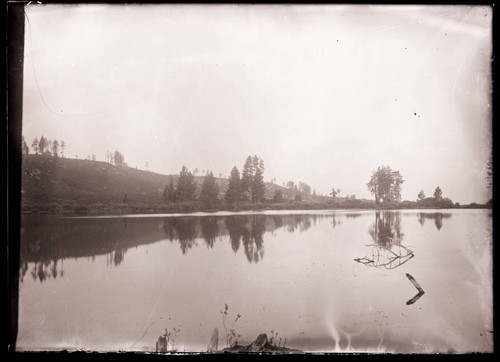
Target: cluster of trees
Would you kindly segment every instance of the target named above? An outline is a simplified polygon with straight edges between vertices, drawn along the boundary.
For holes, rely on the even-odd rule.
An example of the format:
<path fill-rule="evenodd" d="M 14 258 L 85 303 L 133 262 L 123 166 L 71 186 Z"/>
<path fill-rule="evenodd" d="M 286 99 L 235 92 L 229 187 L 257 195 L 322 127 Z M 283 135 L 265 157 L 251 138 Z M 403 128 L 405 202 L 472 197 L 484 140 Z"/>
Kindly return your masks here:
<path fill-rule="evenodd" d="M 311 188 L 307 183 L 299 181 L 297 185 L 293 181 L 289 181 L 285 184 L 288 189 L 292 199 L 296 201 L 309 200 L 313 198 L 313 194 L 317 196 L 315 189 L 313 193 L 312 195 L 311 193 Z"/>
<path fill-rule="evenodd" d="M 253 156 L 248 156 L 243 167 L 241 177 L 238 169 L 234 165 L 229 178 L 229 184 L 225 194 L 225 198 L 228 203 L 235 203 L 242 201 L 250 200 L 253 202 L 262 202 L 265 194 L 264 173 L 264 163 L 262 159 L 255 155 Z"/>
<path fill-rule="evenodd" d="M 37 155 L 47 155 L 57 157 L 65 158 L 64 152 L 66 145 L 64 141 L 52 140 L 47 138 L 42 135 L 39 139 L 35 137 L 31 145 L 31 150 Z M 108 150 L 105 158 L 106 162 L 113 164 L 117 166 L 127 166 L 124 156 L 120 151 L 116 151 L 112 152 Z M 30 154 L 30 148 L 23 135 L 21 144 L 22 154 L 26 155 Z M 95 153 L 86 157 L 85 159 L 88 160 L 96 161 Z M 75 157 L 78 158 L 77 154 Z"/>
<path fill-rule="evenodd" d="M 64 159 L 64 150 L 66 146 L 65 141 L 51 140 L 46 138 L 42 135 L 39 139 L 35 137 L 31 145 L 31 146 L 35 154 L 46 155 L 50 155 L 55 157 L 59 157 L 59 151 Z M 22 136 L 22 142 L 21 146 L 22 150 L 22 154 L 26 155 L 30 153 L 30 149 L 26 141 L 24 136 Z"/>
<path fill-rule="evenodd" d="M 417 203 L 419 206 L 430 207 L 438 207 L 449 208 L 454 206 L 452 200 L 448 198 L 444 198 L 441 188 L 438 185 L 434 191 L 433 197 L 426 197 L 425 191 L 421 190 L 420 191 L 417 196 Z"/>
<path fill-rule="evenodd" d="M 175 186 L 173 178 L 170 178 L 170 183 L 165 187 L 163 195 L 164 195 L 164 201 L 172 203 L 190 201 L 194 201 L 196 197 L 196 183 L 193 174 L 188 170 L 186 166 L 182 166 L 179 177 Z"/>
<path fill-rule="evenodd" d="M 370 180 L 367 184 L 368 189 L 375 197 L 375 205 L 383 204 L 396 203 L 401 201 L 401 186 L 404 181 L 399 171 L 392 170 L 389 166 L 379 166 L 376 170 L 372 171 L 372 175 Z"/>
<path fill-rule="evenodd" d="M 125 161 L 124 155 L 119 151 L 115 150 L 114 152 L 109 152 L 111 151 L 107 150 L 105 158 L 105 161 L 111 164 L 113 164 L 117 166 L 127 166 L 127 164 Z"/>
<path fill-rule="evenodd" d="M 172 177 L 170 179 L 170 183 L 166 185 L 163 193 L 164 201 L 170 203 L 194 201 L 196 200 L 197 185 L 193 173 L 189 171 L 186 166 L 183 165 L 176 183 Z M 200 201 L 207 206 L 212 206 L 216 204 L 218 200 L 219 186 L 216 182 L 216 180 L 212 172 L 207 171 L 202 184 L 200 196 Z"/>
<path fill-rule="evenodd" d="M 263 178 L 264 174 L 264 164 L 262 159 L 255 155 L 248 157 L 243 167 L 242 176 L 236 166 L 232 169 L 228 187 L 224 194 L 225 200 L 229 203 L 236 203 L 240 201 L 246 201 L 259 202 L 263 201 L 265 193 L 265 186 Z M 170 203 L 196 201 L 197 197 L 197 186 L 194 174 L 188 170 L 186 166 L 183 165 L 176 183 L 171 176 L 170 181 L 166 186 L 163 193 L 164 201 Z M 207 171 L 202 184 L 199 199 L 205 206 L 214 206 L 218 201 L 218 196 L 220 192 L 220 188 L 212 172 Z"/>
<path fill-rule="evenodd" d="M 412 206 L 407 204 L 412 202 L 405 201 L 401 204 L 401 186 L 404 181 L 399 171 L 392 170 L 389 166 L 381 166 L 372 172 L 371 180 L 367 184 L 368 189 L 375 197 L 375 201 L 376 205 L 393 205 L 397 204 L 405 206 Z M 437 186 L 432 197 L 426 197 L 425 193 L 422 189 L 418 194 L 416 203 L 413 207 L 450 208 L 459 205 L 453 203 L 451 199 L 443 197 L 443 193 L 440 187 Z"/>

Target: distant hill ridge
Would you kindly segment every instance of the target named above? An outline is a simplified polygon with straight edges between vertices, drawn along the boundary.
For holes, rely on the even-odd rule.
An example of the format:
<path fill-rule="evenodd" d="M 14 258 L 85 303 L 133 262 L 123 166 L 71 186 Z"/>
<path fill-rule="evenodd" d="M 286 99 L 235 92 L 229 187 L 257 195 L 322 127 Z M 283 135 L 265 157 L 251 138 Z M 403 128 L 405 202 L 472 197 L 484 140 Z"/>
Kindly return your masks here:
<path fill-rule="evenodd" d="M 123 203 L 126 194 L 127 203 L 163 203 L 163 190 L 172 176 L 176 182 L 179 175 L 165 175 L 124 166 L 116 166 L 106 162 L 35 155 L 24 155 L 22 162 L 22 204 L 54 203 L 58 204 L 71 203 L 89 204 L 96 203 Z M 276 189 L 280 189 L 286 195 L 287 189 L 281 186 L 266 182 L 266 198 L 271 199 Z M 229 181 L 225 178 L 215 178 L 220 190 L 219 199 L 223 197 Z M 194 176 L 198 185 L 197 190 L 199 196 L 204 176 Z"/>

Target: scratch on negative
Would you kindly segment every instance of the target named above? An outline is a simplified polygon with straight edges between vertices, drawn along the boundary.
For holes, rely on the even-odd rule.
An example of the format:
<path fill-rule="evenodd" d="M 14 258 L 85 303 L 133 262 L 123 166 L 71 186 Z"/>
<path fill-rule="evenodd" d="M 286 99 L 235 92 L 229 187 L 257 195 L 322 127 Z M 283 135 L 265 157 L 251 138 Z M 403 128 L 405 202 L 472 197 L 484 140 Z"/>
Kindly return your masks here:
<path fill-rule="evenodd" d="M 68 334 L 70 333 L 69 320 L 69 316 L 67 306 L 67 302 L 66 300 L 65 307 L 66 318 L 67 326 Z"/>
<path fill-rule="evenodd" d="M 361 44 L 365 39 L 367 37 L 370 35 L 375 34 L 386 31 L 391 30 L 397 29 L 399 28 L 408 26 L 416 24 L 421 24 L 422 22 L 421 20 L 417 20 L 412 22 L 406 23 L 391 27 L 383 28 L 379 30 L 373 31 L 375 32 L 370 32 L 365 34 L 357 45 L 357 46 L 361 45 Z"/>

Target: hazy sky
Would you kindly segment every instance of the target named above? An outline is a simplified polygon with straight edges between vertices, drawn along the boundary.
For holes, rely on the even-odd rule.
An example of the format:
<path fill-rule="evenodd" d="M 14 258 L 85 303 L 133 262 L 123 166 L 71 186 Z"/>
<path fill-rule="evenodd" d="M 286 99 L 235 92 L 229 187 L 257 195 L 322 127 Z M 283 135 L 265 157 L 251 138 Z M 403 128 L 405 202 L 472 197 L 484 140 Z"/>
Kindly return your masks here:
<path fill-rule="evenodd" d="M 178 173 L 183 163 L 191 170 L 209 169 L 216 175 L 229 175 L 232 167 L 237 166 L 240 171 L 247 156 L 255 154 L 265 160 L 265 181 L 276 178 L 279 185 L 289 180 L 305 182 L 326 195 L 334 187 L 360 198 L 372 198 L 366 187 L 373 169 L 385 163 L 400 172 L 405 180 L 402 189 L 402 199 L 415 200 L 420 188 L 430 197 L 438 184 L 444 195 L 459 203 L 486 202 L 492 195 L 486 187 L 485 166 L 491 147 L 491 50 L 492 8 L 484 6 L 257 5 L 27 5 L 24 85 L 23 134 L 30 145 L 35 136 L 66 141 L 66 157 L 96 155 L 98 160 L 104 160 L 107 149 L 122 151 L 129 166 L 144 169 L 147 161 L 151 172 Z"/>

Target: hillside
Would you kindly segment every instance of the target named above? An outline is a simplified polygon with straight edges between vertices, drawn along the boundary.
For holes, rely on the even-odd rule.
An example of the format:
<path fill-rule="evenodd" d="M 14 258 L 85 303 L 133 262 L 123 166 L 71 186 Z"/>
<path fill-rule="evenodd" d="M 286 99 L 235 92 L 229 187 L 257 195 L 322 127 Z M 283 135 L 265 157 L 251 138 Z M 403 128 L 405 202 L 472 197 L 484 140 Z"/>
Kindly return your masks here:
<path fill-rule="evenodd" d="M 44 204 L 71 205 L 108 204 L 123 204 L 126 195 L 127 203 L 132 204 L 158 204 L 163 202 L 163 191 L 172 176 L 175 182 L 179 175 L 164 175 L 152 172 L 140 170 L 126 166 L 115 166 L 106 162 L 52 157 L 36 155 L 24 155 L 22 166 L 22 205 L 24 210 L 30 209 L 30 206 Z M 272 198 L 276 188 L 281 189 L 285 194 L 286 188 L 266 182 L 266 198 Z M 228 183 L 228 179 L 216 178 L 220 191 L 219 197 L 222 198 Z M 196 176 L 195 179 L 200 193 L 203 176 Z"/>

